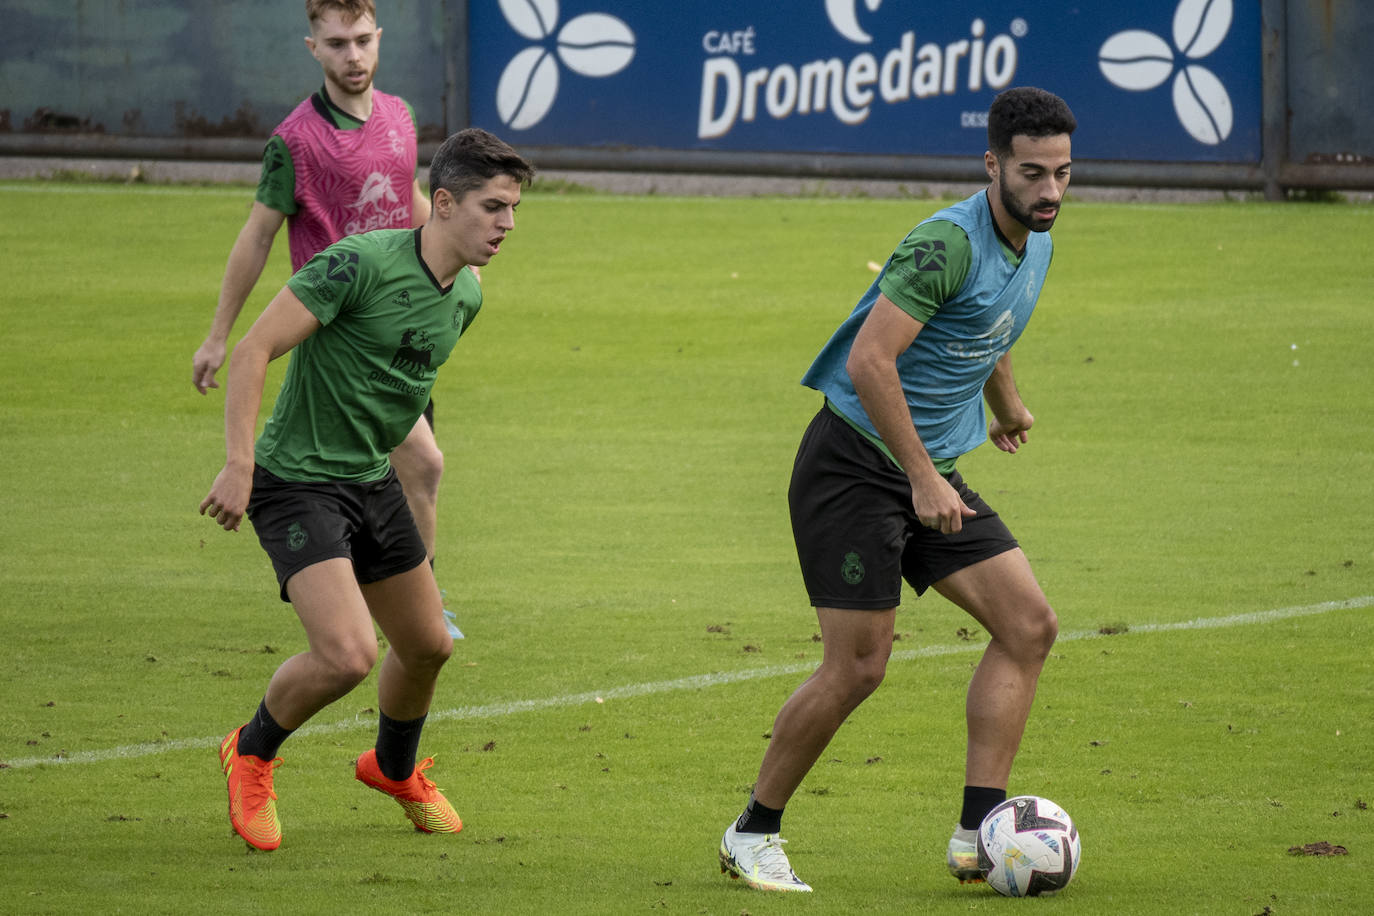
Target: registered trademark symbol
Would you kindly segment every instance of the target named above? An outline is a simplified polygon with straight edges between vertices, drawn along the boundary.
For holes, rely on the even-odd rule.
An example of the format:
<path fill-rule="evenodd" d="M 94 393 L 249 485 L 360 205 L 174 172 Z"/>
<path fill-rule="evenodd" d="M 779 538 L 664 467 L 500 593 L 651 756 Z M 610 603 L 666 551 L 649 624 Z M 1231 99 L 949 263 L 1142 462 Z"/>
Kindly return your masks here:
<path fill-rule="evenodd" d="M 1025 19 L 1018 17 L 1010 23 L 1010 31 L 1013 36 L 1019 38 L 1025 37 L 1028 33 L 1029 29 L 1028 24 Z"/>

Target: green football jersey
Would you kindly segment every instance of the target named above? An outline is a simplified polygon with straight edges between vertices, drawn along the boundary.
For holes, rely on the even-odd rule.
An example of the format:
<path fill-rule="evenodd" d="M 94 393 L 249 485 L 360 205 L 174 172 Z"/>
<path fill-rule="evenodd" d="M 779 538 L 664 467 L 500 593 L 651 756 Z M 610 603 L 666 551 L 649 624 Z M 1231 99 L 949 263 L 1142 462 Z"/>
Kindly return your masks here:
<path fill-rule="evenodd" d="M 904 238 L 890 257 L 879 281 L 880 289 L 893 303 L 923 324 L 929 323 L 941 306 L 958 293 L 967 277 L 972 258 L 971 246 L 967 234 L 953 222 L 942 220 L 931 220 L 921 224 Z"/>
<path fill-rule="evenodd" d="M 466 268 L 449 287 L 441 287 L 420 257 L 420 229 L 394 229 L 346 237 L 313 257 L 288 282 L 288 286 L 323 326 L 295 348 L 272 414 L 256 444 L 255 461 L 276 476 L 292 481 L 373 481 L 387 475 L 390 452 L 405 439 L 427 404 L 437 372 L 481 307 L 481 286 Z"/>

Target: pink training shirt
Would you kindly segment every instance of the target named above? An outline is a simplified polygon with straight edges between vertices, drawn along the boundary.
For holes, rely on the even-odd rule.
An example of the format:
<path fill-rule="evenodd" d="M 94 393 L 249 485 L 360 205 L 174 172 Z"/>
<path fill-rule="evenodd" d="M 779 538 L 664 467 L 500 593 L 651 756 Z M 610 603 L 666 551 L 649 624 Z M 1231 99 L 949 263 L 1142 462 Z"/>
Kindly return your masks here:
<path fill-rule="evenodd" d="M 293 273 L 314 255 L 342 237 L 381 228 L 409 228 L 412 221 L 412 186 L 417 166 L 417 143 L 413 121 L 402 99 L 374 90 L 372 116 L 357 129 L 338 129 L 317 111 L 311 98 L 303 101 L 276 129 L 290 152 L 295 173 L 295 197 L 299 210 L 288 219 L 288 237 Z"/>

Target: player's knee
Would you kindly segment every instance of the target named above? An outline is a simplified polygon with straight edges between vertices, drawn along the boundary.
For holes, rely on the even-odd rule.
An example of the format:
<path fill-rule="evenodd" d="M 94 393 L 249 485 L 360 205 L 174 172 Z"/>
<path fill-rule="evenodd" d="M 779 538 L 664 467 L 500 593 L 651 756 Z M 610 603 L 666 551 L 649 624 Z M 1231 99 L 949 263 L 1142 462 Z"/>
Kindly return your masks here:
<path fill-rule="evenodd" d="M 886 658 L 869 660 L 857 671 L 857 678 L 854 684 L 854 688 L 859 700 L 865 699 L 878 689 L 885 677 Z"/>
<path fill-rule="evenodd" d="M 438 634 L 419 643 L 401 648 L 395 647 L 405 668 L 414 675 L 436 676 L 452 655 L 453 649 L 453 638 L 446 632 L 441 630 Z"/>
<path fill-rule="evenodd" d="M 444 469 L 444 457 L 442 452 L 436 445 L 417 457 L 417 473 L 418 481 L 423 488 L 425 493 L 436 500 Z"/>
<path fill-rule="evenodd" d="M 378 652 L 377 646 L 374 641 L 371 645 L 363 644 L 341 648 L 325 656 L 325 674 L 334 690 L 341 695 L 353 689 L 367 677 L 375 665 Z"/>
<path fill-rule="evenodd" d="M 420 499 L 429 504 L 436 502 L 444 469 L 444 455 L 437 445 L 420 446 L 407 442 L 393 454 L 393 463 L 408 499 Z"/>
<path fill-rule="evenodd" d="M 452 656 L 453 648 L 453 639 L 446 631 L 442 636 L 440 641 L 433 649 L 428 658 L 428 663 L 436 669 L 442 668 Z"/>
<path fill-rule="evenodd" d="M 988 621 L 989 636 L 1008 654 L 1020 664 L 1039 666 L 1046 659 L 1058 635 L 1058 619 L 1052 608 L 1042 596 L 1028 602 L 1002 607 L 1002 612 Z"/>
<path fill-rule="evenodd" d="M 1020 642 L 1026 655 L 1038 662 L 1043 662 L 1048 655 L 1057 637 L 1059 628 L 1057 615 L 1047 602 L 1040 602 L 1022 616 L 1021 633 Z"/>
<path fill-rule="evenodd" d="M 845 698 L 847 706 L 851 709 L 856 707 L 879 687 L 885 677 L 886 665 L 889 653 L 877 653 L 853 659 L 842 668 L 840 695 Z"/>

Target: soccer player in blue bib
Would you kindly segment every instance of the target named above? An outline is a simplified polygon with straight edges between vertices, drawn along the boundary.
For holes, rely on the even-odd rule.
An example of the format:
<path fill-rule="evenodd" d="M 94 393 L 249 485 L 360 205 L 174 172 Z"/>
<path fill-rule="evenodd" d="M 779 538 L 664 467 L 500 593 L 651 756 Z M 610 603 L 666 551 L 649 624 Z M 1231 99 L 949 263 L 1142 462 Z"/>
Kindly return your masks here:
<path fill-rule="evenodd" d="M 1050 234 L 1070 178 L 1070 137 L 1077 123 L 1063 99 L 1037 88 L 1016 88 L 997 95 L 988 113 L 987 189 L 920 222 L 897 247 L 868 291 L 821 351 L 802 381 L 826 397 L 799 446 L 789 493 L 792 524 L 804 581 L 819 620 L 824 647 L 823 663 L 782 706 L 746 811 L 727 829 L 720 846 L 721 869 L 761 890 L 811 891 L 793 872 L 779 836 L 782 810 L 848 715 L 877 688 L 885 675 L 903 579 L 920 594 L 931 587 L 977 620 L 991 638 L 968 689 L 965 788 L 959 822 L 947 848 L 947 868 L 962 882 L 979 880 L 975 833 L 984 815 L 1006 797 L 1006 787 L 1044 662 L 1057 635 L 1057 619 L 1017 542 L 997 514 L 967 486 L 954 465 L 986 438 L 1013 455 L 1027 441 L 1033 418 L 1016 389 L 1009 352 L 1031 316 L 1052 258 Z"/>

